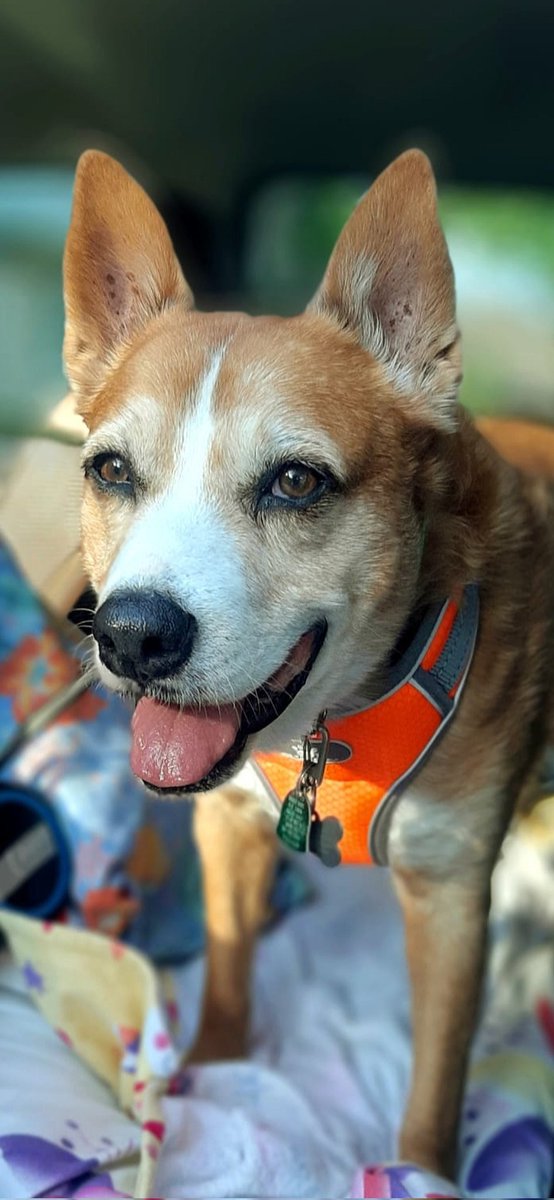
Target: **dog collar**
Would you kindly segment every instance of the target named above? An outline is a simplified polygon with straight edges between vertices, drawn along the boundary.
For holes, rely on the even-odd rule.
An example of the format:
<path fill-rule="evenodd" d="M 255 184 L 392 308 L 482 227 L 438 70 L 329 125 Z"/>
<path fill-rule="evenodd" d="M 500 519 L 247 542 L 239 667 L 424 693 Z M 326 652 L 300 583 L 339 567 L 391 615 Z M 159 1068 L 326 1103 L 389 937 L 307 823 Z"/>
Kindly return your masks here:
<path fill-rule="evenodd" d="M 412 782 L 452 720 L 461 699 L 474 652 L 479 622 L 479 597 L 477 585 L 467 585 L 459 598 L 428 607 L 405 648 L 400 643 L 391 660 L 382 696 L 365 708 L 346 717 L 325 721 L 329 736 L 327 764 L 314 803 L 309 848 L 314 848 L 328 864 L 386 864 L 388 831 L 393 810 L 403 791 Z M 271 793 L 280 802 L 295 791 L 299 770 L 297 752 L 272 754 L 255 753 L 254 763 Z"/>

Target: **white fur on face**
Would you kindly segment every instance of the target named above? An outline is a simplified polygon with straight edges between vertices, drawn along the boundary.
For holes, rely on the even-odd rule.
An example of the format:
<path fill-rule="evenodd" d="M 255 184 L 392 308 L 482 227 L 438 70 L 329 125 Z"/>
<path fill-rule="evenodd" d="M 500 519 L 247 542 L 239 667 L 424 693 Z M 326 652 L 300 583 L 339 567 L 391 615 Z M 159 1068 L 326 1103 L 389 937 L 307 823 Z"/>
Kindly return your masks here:
<path fill-rule="evenodd" d="M 168 593 L 198 620 L 201 636 L 206 622 L 224 637 L 224 630 L 239 619 L 246 602 L 246 583 L 243 566 L 233 541 L 209 495 L 209 481 L 206 469 L 215 434 L 212 406 L 213 392 L 223 356 L 221 352 L 215 355 L 198 389 L 196 400 L 181 428 L 181 444 L 176 453 L 177 467 L 170 484 L 163 494 L 145 502 L 134 520 L 99 594 L 100 604 L 116 591 L 149 589 Z M 215 681 L 212 688 L 204 672 L 195 671 L 192 662 L 187 668 L 186 688 L 193 702 L 195 689 L 205 695 L 213 690 L 213 699 L 222 698 Z M 105 436 L 125 435 L 125 413 L 100 432 L 105 445 Z M 149 419 L 134 435 L 144 444 L 145 435 L 155 438 L 155 420 L 150 406 Z M 230 681 L 226 680 L 225 693 L 230 692 Z"/>
<path fill-rule="evenodd" d="M 320 710 L 356 692 L 382 653 L 383 635 L 377 623 L 372 640 L 367 639 L 367 610 L 378 573 L 370 570 L 385 539 L 379 520 L 371 518 L 366 501 L 359 499 L 342 508 L 339 520 L 304 522 L 294 514 L 269 517 L 263 530 L 240 505 L 240 486 L 262 472 L 267 462 L 303 457 L 326 461 L 340 477 L 346 469 L 337 446 L 325 431 L 303 423 L 301 410 L 292 410 L 271 388 L 255 407 L 240 405 L 240 393 L 232 406 L 216 406 L 213 399 L 226 350 L 215 353 L 191 400 L 178 417 L 173 450 L 175 466 L 163 491 L 139 500 L 120 547 L 99 590 L 99 604 L 117 591 L 146 589 L 168 594 L 196 618 L 198 633 L 189 661 L 163 691 L 181 704 L 216 704 L 241 699 L 261 685 L 279 668 L 298 639 L 322 616 L 328 621 L 329 633 L 307 683 L 285 713 L 257 741 L 261 746 L 283 744 L 303 731 Z M 164 448 L 162 404 L 129 399 L 118 414 L 98 427 L 86 450 L 104 449 L 111 443 L 155 473 Z M 115 678 L 100 665 L 101 675 L 112 688 Z"/>
<path fill-rule="evenodd" d="M 253 610 L 247 556 L 224 519 L 221 500 L 216 494 L 207 466 L 218 431 L 213 412 L 213 395 L 224 352 L 216 355 L 200 384 L 195 402 L 181 426 L 181 443 L 176 452 L 177 467 L 170 484 L 162 495 L 145 502 L 133 521 L 99 594 L 99 605 L 116 591 L 145 589 L 166 592 L 185 609 L 193 613 L 199 626 L 198 642 L 181 680 L 176 677 L 174 683 L 183 701 L 223 702 L 241 698 L 264 682 L 279 667 L 305 626 L 291 625 L 290 618 L 281 623 L 269 622 L 263 630 L 263 642 L 257 630 L 261 614 Z M 156 443 L 156 405 L 145 399 L 102 427 L 95 441 L 103 447 L 110 438 L 118 445 L 144 443 L 145 435 Z M 108 685 L 114 687 L 115 676 L 99 663 L 100 672 Z M 246 430 L 242 429 L 240 441 L 243 447 Z"/>

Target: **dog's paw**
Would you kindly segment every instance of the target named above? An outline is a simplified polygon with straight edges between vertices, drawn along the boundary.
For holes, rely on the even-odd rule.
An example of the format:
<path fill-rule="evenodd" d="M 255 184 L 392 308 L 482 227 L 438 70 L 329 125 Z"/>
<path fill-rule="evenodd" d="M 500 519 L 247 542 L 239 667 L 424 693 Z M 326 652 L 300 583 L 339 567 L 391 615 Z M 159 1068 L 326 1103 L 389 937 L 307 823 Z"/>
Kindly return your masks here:
<path fill-rule="evenodd" d="M 397 1163 L 399 1164 L 379 1165 L 360 1168 L 356 1174 L 350 1193 L 351 1200 L 363 1200 L 370 1197 L 380 1200 L 389 1200 L 393 1197 L 397 1200 L 404 1198 L 425 1198 L 425 1200 L 449 1200 L 460 1197 L 460 1193 L 456 1186 L 440 1176 L 410 1163 Z"/>

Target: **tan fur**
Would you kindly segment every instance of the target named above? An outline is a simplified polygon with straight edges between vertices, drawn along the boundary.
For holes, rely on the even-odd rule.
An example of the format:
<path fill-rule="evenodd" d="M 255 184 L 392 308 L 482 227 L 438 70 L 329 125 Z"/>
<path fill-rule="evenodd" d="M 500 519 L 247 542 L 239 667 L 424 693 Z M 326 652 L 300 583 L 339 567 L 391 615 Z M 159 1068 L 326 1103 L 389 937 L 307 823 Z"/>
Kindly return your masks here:
<path fill-rule="evenodd" d="M 554 480 L 554 429 L 523 420 L 482 417 L 475 422 L 479 430 L 503 458 L 525 472 L 541 475 Z"/>
<path fill-rule="evenodd" d="M 254 618 L 246 653 L 263 654 L 267 630 L 320 601 L 331 623 L 325 647 L 289 715 L 300 734 L 319 709 L 377 689 L 382 668 L 408 615 L 419 603 L 453 594 L 468 582 L 479 582 L 482 616 L 475 658 L 456 721 L 394 813 L 388 854 L 404 914 L 414 1002 L 414 1077 L 401 1140 L 401 1154 L 446 1174 L 454 1171 L 457 1121 L 469 1043 L 480 992 L 491 871 L 508 822 L 552 732 L 554 579 L 553 499 L 550 487 L 499 458 L 491 443 L 524 466 L 546 466 L 529 439 L 515 452 L 513 435 L 485 425 L 488 442 L 455 403 L 461 361 L 451 265 L 437 217 L 433 176 L 426 158 L 414 150 L 398 159 L 363 198 L 338 241 L 322 284 L 307 313 L 292 319 L 205 316 L 191 312 L 191 299 L 154 208 L 118 166 L 91 152 L 80 167 L 65 266 L 67 309 L 66 357 L 70 378 L 79 391 L 95 445 L 117 436 L 139 457 L 149 499 L 162 497 L 176 474 L 205 373 L 220 354 L 209 417 L 216 431 L 205 467 L 205 493 L 247 574 Z M 208 934 L 208 977 L 196 1056 L 244 1051 L 247 1023 L 247 979 L 254 941 L 267 901 L 267 874 L 275 852 L 264 815 L 253 818 L 247 800 L 222 790 L 202 798 L 196 819 L 204 872 Z M 278 443 L 301 458 L 322 452 L 342 482 L 339 492 L 307 520 L 280 514 L 255 525 L 240 491 L 263 467 L 264 446 Z M 83 526 L 85 564 L 96 587 L 101 586 L 138 516 L 87 485 Z M 186 671 L 175 698 L 190 704 Z"/>
<path fill-rule="evenodd" d="M 363 346 L 387 362 L 391 376 L 410 397 L 412 408 L 419 391 L 436 399 L 436 416 L 448 417 L 448 403 L 454 396 L 460 380 L 460 349 L 454 309 L 454 279 L 446 244 L 436 217 L 435 184 L 431 167 L 424 154 L 409 150 L 382 173 L 359 204 L 338 239 L 321 286 L 312 304 L 317 311 L 329 312 L 355 332 Z"/>
<path fill-rule="evenodd" d="M 204 993 L 199 1030 L 186 1059 L 194 1063 L 241 1056 L 246 1052 L 249 1025 L 251 965 L 257 936 L 270 915 L 269 894 L 277 853 L 277 843 L 272 825 L 249 794 L 234 786 L 198 796 L 195 803 L 194 830 L 202 867 L 207 942 Z"/>
<path fill-rule="evenodd" d="M 110 157 L 97 151 L 82 156 L 75 186 L 73 216 L 66 247 L 69 268 L 65 273 L 66 333 L 64 351 L 70 382 L 79 399 L 81 415 L 85 416 L 106 375 L 134 336 L 161 308 L 177 303 L 191 305 L 191 293 L 183 278 L 163 222 L 154 205 Z"/>

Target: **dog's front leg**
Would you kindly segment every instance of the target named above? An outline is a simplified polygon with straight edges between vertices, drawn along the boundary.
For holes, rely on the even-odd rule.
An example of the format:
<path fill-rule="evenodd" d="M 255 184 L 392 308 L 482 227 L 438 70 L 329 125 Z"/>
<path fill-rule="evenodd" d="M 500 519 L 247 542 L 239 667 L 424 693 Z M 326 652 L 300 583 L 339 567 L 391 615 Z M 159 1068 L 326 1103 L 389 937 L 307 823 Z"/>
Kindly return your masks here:
<path fill-rule="evenodd" d="M 452 1180 L 455 1173 L 457 1131 L 470 1042 L 478 1012 L 484 963 L 489 896 L 488 877 L 448 881 L 396 866 L 393 875 L 404 916 L 407 953 L 412 992 L 413 1064 L 411 1089 L 400 1137 L 401 1156 Z"/>
<path fill-rule="evenodd" d="M 186 1061 L 195 1063 L 241 1057 L 246 1054 L 249 1024 L 251 969 L 257 935 L 269 915 L 268 895 L 272 883 L 278 843 L 271 822 L 254 796 L 243 788 L 231 785 L 199 796 L 195 800 L 194 831 L 201 862 L 206 930 L 206 960 L 204 992 L 198 1033 Z"/>

